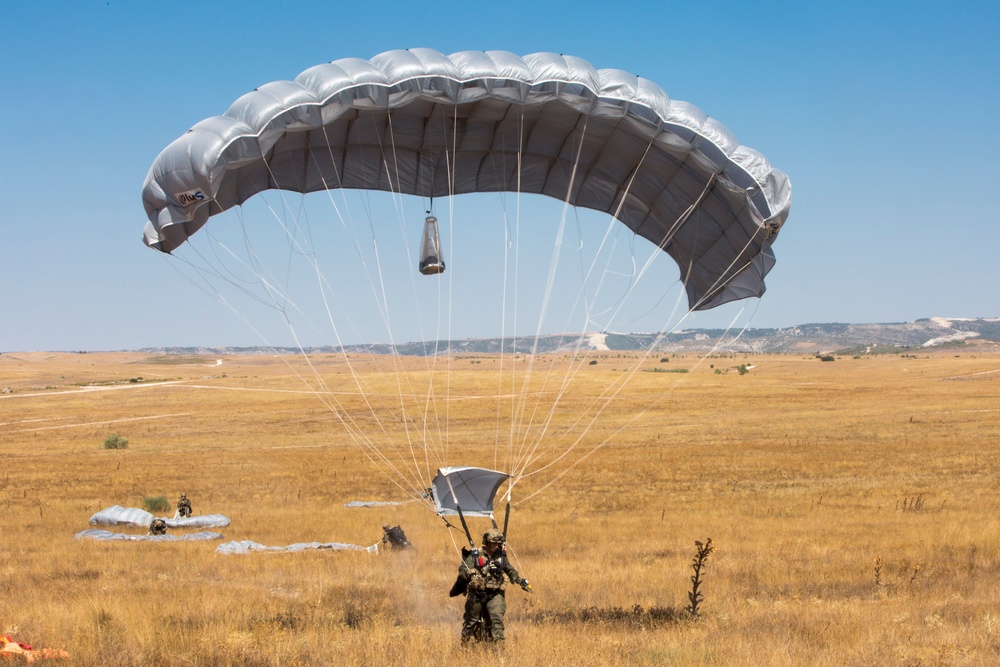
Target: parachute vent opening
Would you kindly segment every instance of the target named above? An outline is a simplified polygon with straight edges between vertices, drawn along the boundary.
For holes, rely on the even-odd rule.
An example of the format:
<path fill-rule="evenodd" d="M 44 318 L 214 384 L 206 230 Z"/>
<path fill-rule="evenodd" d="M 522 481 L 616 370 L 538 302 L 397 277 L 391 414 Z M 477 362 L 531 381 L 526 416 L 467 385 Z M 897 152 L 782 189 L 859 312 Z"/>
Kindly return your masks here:
<path fill-rule="evenodd" d="M 436 216 L 428 215 L 425 219 L 420 255 L 419 270 L 422 275 L 435 275 L 445 272 L 445 264 L 441 255 L 441 245 Z"/>

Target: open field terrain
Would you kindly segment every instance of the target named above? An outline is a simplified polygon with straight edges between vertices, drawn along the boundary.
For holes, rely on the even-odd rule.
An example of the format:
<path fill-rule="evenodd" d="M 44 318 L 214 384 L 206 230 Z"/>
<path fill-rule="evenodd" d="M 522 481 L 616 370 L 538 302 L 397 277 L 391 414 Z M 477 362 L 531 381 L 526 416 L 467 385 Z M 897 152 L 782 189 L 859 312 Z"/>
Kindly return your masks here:
<path fill-rule="evenodd" d="M 463 599 L 447 597 L 459 560 L 457 534 L 378 471 L 299 376 L 298 361 L 262 356 L 217 357 L 113 353 L 25 353 L 0 355 L 0 506 L 4 517 L 0 547 L 0 631 L 30 644 L 68 650 L 74 665 L 448 665 L 487 661 L 515 665 L 1000 665 L 1000 355 L 984 344 L 935 351 L 820 361 L 811 354 L 654 359 L 625 386 L 572 456 L 518 486 L 513 510 L 509 532 L 515 563 L 536 589 L 531 596 L 514 587 L 508 592 L 507 643 L 501 652 L 458 644 Z M 143 497 L 175 498 L 184 491 L 198 514 L 219 513 L 232 518 L 224 538 L 278 545 L 316 541 L 369 545 L 380 539 L 382 523 L 401 524 L 417 549 L 402 554 L 320 550 L 292 553 L 217 554 L 218 542 L 166 543 L 74 540 L 92 514 L 109 506 L 140 507 Z M 495 427 L 475 410 L 477 396 L 497 383 L 497 359 L 480 356 L 451 375 L 448 464 L 483 463 Z M 578 372 L 574 392 L 561 403 L 553 425 L 568 423 L 596 392 L 622 378 L 623 354 L 608 352 Z M 425 370 L 426 360 L 355 357 L 354 367 L 374 393 L 393 387 L 395 362 Z M 699 620 L 685 615 L 696 540 L 716 546 L 706 563 Z M 314 361 L 348 411 L 360 410 L 343 361 L 332 355 Z M 102 450 L 102 441 L 113 432 L 129 439 L 128 449 Z M 348 508 L 354 500 L 403 501 L 394 507 Z M 570 364 L 554 358 L 546 368 L 556 372 Z"/>

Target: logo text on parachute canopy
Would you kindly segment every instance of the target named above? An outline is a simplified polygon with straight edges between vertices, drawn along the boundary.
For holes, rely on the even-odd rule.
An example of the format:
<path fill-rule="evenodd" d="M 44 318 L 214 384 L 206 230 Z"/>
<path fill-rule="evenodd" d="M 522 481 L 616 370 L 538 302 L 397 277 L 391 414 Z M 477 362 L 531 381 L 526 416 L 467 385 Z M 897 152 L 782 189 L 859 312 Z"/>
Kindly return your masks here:
<path fill-rule="evenodd" d="M 182 206 L 186 207 L 196 203 L 205 201 L 209 198 L 199 189 L 191 190 L 177 194 L 175 196 L 177 200 Z"/>

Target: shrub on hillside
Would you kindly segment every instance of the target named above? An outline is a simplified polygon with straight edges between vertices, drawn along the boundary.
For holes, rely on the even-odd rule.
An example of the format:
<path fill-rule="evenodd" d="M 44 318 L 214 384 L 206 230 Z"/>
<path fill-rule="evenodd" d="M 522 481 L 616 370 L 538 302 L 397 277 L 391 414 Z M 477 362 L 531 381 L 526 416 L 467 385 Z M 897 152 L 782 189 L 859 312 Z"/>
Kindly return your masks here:
<path fill-rule="evenodd" d="M 142 508 L 149 512 L 163 512 L 171 510 L 171 504 L 165 496 L 152 496 L 142 498 Z"/>
<path fill-rule="evenodd" d="M 126 449 L 128 446 L 128 439 L 122 436 L 117 433 L 113 433 L 105 438 L 102 447 L 104 449 Z"/>

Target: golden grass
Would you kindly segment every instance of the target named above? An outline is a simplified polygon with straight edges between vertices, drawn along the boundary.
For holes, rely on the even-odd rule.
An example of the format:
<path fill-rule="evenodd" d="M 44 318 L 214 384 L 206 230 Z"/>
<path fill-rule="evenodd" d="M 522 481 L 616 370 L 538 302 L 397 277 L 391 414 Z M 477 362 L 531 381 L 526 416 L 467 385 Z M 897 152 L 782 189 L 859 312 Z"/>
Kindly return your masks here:
<path fill-rule="evenodd" d="M 546 491 L 515 508 L 511 522 L 511 544 L 536 593 L 509 592 L 508 644 L 499 656 L 483 648 L 463 649 L 457 642 L 463 599 L 446 597 L 458 564 L 452 535 L 432 513 L 415 503 L 372 509 L 345 508 L 351 500 L 405 500 L 395 485 L 375 469 L 289 367 L 273 357 L 162 359 L 137 353 L 0 354 L 0 505 L 4 518 L 0 548 L 0 630 L 34 645 L 67 649 L 76 665 L 440 665 L 487 661 L 516 665 L 992 665 L 1000 663 L 1000 507 L 1000 354 L 982 345 L 917 358 L 881 357 L 821 362 L 810 356 L 779 355 L 710 360 L 671 359 L 689 374 L 638 373 L 604 414 L 585 446 L 626 424 L 636 405 L 650 410 Z M 137 508 L 145 496 L 165 495 L 173 501 L 183 491 L 193 500 L 195 513 L 223 513 L 232 519 L 224 538 L 280 545 L 311 541 L 374 544 L 385 521 L 402 524 L 417 550 L 403 554 L 313 551 L 294 554 L 218 555 L 215 543 L 104 543 L 72 539 L 94 512 L 114 504 Z M 451 465 L 481 456 L 489 427 L 470 402 L 453 401 Z M 703 571 L 701 620 L 676 622 L 651 612 L 687 607 L 696 539 L 717 546 Z M 627 361 L 610 353 L 580 373 L 567 412 L 621 377 Z M 453 395 L 473 395 L 497 384 L 497 360 L 483 357 L 452 375 Z M 390 359 L 355 358 L 367 385 L 391 386 Z M 345 366 L 333 358 L 320 360 L 323 374 L 349 387 Z M 114 431 L 130 439 L 127 450 L 101 450 L 101 442 Z M 741 363 L 755 366 L 748 375 L 714 373 Z M 547 480 L 526 479 L 521 498 Z M 427 369 L 423 360 L 405 360 L 411 369 Z"/>

